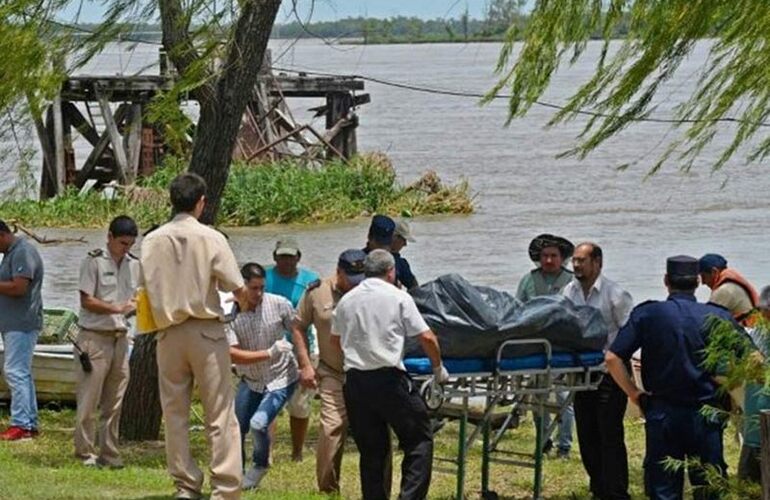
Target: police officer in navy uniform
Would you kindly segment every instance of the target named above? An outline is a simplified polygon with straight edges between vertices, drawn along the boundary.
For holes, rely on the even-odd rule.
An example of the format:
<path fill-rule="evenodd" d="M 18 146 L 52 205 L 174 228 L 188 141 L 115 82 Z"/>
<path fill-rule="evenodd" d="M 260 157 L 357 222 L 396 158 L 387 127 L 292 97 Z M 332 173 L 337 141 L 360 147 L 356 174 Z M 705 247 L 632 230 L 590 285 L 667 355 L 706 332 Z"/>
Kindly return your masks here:
<path fill-rule="evenodd" d="M 717 386 L 714 375 L 703 368 L 704 351 L 709 339 L 710 317 L 733 321 L 730 313 L 718 305 L 697 303 L 694 292 L 698 285 L 698 260 L 689 256 L 676 256 L 667 259 L 665 282 L 670 295 L 666 301 L 648 301 L 637 306 L 606 354 L 606 366 L 612 377 L 634 403 L 640 407 L 645 417 L 646 445 L 645 468 L 645 485 L 648 496 L 654 499 L 682 499 L 684 470 L 667 470 L 662 462 L 667 456 L 675 459 L 696 458 L 703 464 L 711 464 L 726 477 L 726 466 L 723 456 L 723 423 L 717 418 L 705 416 L 701 411 L 704 405 L 717 406 Z M 697 488 L 706 484 L 703 468 L 690 467 L 689 475 L 695 499 L 718 498 L 706 488 Z M 646 393 L 637 387 L 624 364 L 638 348 L 642 348 L 642 380 Z"/>

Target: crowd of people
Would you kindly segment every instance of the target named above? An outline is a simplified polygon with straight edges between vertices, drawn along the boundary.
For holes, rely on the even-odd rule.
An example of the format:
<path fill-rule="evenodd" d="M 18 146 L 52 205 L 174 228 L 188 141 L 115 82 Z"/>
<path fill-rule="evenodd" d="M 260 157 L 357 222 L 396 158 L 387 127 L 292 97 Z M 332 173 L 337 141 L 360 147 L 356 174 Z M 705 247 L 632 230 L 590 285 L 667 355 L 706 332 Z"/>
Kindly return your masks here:
<path fill-rule="evenodd" d="M 420 499 L 428 496 L 433 460 L 433 425 L 428 411 L 402 361 L 406 338 L 416 338 L 432 364 L 434 380 L 444 384 L 450 377 L 442 362 L 439 343 L 408 292 L 419 284 L 401 250 L 414 239 L 408 224 L 383 215 L 373 216 L 364 248 L 349 248 L 339 254 L 335 273 L 323 278 L 300 265 L 302 254 L 297 240 L 287 236 L 276 241 L 271 267 L 251 261 L 239 266 L 224 234 L 198 222 L 206 203 L 206 184 L 198 175 L 186 173 L 175 178 L 169 187 L 174 218 L 144 236 L 139 259 L 130 253 L 140 231 L 129 216 L 117 216 L 108 227 L 106 247 L 90 251 L 81 264 L 78 286 L 80 303 L 79 332 L 74 343 L 78 374 L 74 452 L 85 466 L 123 468 L 117 443 L 122 400 L 129 381 L 129 321 L 142 295 L 156 335 L 159 388 L 164 419 L 167 466 L 176 487 L 176 498 L 201 498 L 204 476 L 189 450 L 189 420 L 194 386 L 204 411 L 205 430 L 210 446 L 211 498 L 238 498 L 242 490 L 259 487 L 270 467 L 276 417 L 284 408 L 288 409 L 293 460 L 302 460 L 313 398 L 319 400 L 319 426 L 315 460 L 318 491 L 338 494 L 343 451 L 349 429 L 359 451 L 359 480 L 365 500 L 391 497 L 392 430 L 403 453 L 399 499 Z M 753 326 L 758 313 L 770 314 L 770 286 L 759 292 L 719 254 L 669 257 L 664 278 L 668 299 L 635 305 L 630 294 L 602 273 L 604 257 L 601 247 L 593 242 L 574 244 L 562 237 L 542 233 L 531 241 L 528 254 L 536 267 L 522 278 L 515 294 L 522 303 L 541 295 L 562 294 L 576 304 L 598 309 L 609 333 L 605 348 L 607 373 L 595 391 L 578 392 L 557 416 L 556 457 L 571 455 L 573 416 L 582 460 L 593 496 L 600 499 L 629 499 L 628 464 L 623 422 L 628 400 L 642 409 L 646 431 L 645 492 L 653 499 L 682 498 L 683 471 L 664 468 L 664 458 L 695 459 L 726 475 L 723 453 L 724 420 L 701 410 L 706 405 L 720 406 L 724 398 L 716 375 L 703 364 L 711 317 L 721 318 L 765 352 Z M 3 373 L 11 392 L 11 423 L 0 439 L 10 441 L 36 438 L 39 432 L 34 382 L 31 372 L 32 353 L 44 321 L 41 294 L 44 265 L 35 247 L 0 220 L 0 325 L 5 351 Z M 759 480 L 759 434 L 755 421 L 745 418 L 739 476 Z M 747 417 L 770 405 L 761 386 L 747 385 L 745 409 Z M 690 479 L 698 498 L 712 498 L 702 467 L 690 467 Z M 631 376 L 629 360 L 641 351 L 643 388 Z M 712 289 L 709 304 L 697 303 L 694 293 L 700 282 Z M 548 435 L 539 445 L 547 453 L 555 445 Z M 232 293 L 231 303 L 222 304 L 221 293 Z M 555 396 L 565 404 L 570 395 L 563 391 Z M 251 436 L 253 450 L 247 454 L 246 437 Z M 233 368 L 239 383 L 233 391 Z"/>

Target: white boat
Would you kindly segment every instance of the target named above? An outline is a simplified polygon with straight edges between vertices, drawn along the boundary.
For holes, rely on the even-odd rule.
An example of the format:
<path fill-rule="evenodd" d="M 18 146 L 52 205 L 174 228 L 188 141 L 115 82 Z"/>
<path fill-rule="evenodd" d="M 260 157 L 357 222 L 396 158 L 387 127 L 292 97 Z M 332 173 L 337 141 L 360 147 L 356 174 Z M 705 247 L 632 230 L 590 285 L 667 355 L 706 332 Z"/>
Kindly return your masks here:
<path fill-rule="evenodd" d="M 76 363 L 73 352 L 73 345 L 70 339 L 74 337 L 77 327 L 77 317 L 74 312 L 64 309 L 45 309 L 45 325 L 38 344 L 35 348 L 32 364 L 32 370 L 36 388 L 38 402 L 46 402 L 55 401 L 65 403 L 74 403 L 77 378 Z M 10 400 L 10 393 L 4 377 L 0 375 L 0 400 Z M 4 362 L 4 347 L 0 339 L 0 373 Z"/>

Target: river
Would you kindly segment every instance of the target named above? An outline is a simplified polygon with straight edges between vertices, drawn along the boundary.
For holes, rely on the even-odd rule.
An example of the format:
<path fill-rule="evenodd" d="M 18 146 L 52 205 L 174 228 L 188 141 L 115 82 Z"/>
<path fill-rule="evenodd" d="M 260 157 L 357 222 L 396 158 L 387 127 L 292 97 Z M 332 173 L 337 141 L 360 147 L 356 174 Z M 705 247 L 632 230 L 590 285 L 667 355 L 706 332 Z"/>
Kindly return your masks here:
<path fill-rule="evenodd" d="M 374 83 L 365 84 L 373 102 L 360 108 L 359 149 L 385 151 L 393 160 L 400 178 L 407 183 L 428 169 L 435 169 L 444 180 L 453 182 L 466 177 L 477 196 L 478 210 L 471 216 L 418 217 L 411 222 L 417 240 L 404 251 L 421 283 L 445 273 L 459 273 L 474 283 L 488 285 L 513 292 L 521 276 L 532 268 L 526 252 L 530 241 L 537 233 L 552 232 L 576 241 L 592 240 L 604 247 L 604 273 L 630 291 L 637 302 L 664 297 L 663 277 L 666 255 L 718 252 L 759 287 L 770 283 L 770 254 L 761 249 L 770 247 L 770 237 L 762 229 L 770 204 L 766 197 L 770 183 L 760 164 L 747 166 L 739 156 L 718 173 L 710 172 L 711 160 L 731 139 L 729 128 L 715 138 L 706 155 L 691 173 L 682 173 L 673 164 L 647 180 L 645 175 L 667 144 L 661 140 L 673 137 L 666 125 L 650 123 L 636 125 L 612 139 L 585 160 L 554 158 L 572 145 L 584 122 L 579 120 L 545 130 L 544 125 L 554 111 L 537 106 L 505 128 L 506 104 L 502 99 L 480 108 L 476 99 L 415 92 Z M 276 66 L 340 73 L 353 73 L 433 88 L 485 92 L 495 80 L 493 72 L 500 44 L 433 44 L 378 46 L 329 46 L 318 41 L 271 41 Z M 272 226 L 226 230 L 239 261 L 269 262 L 276 237 L 285 233 L 297 236 L 303 251 L 302 264 L 325 274 L 332 272 L 341 249 L 363 246 L 369 221 L 361 219 L 339 224 Z M 87 251 L 105 241 L 104 231 L 78 230 L 42 230 L 45 235 L 86 236 L 88 243 L 43 247 L 42 252 L 47 266 L 44 294 L 46 305 L 75 306 L 78 264 Z M 688 95 L 699 67 L 707 55 L 707 45 L 702 43 L 660 94 L 654 116 L 670 117 L 672 108 Z M 110 46 L 103 58 L 81 72 L 130 73 L 156 59 L 157 46 L 139 45 L 133 53 L 118 52 L 132 48 L 126 44 Z M 590 42 L 586 56 L 574 66 L 562 68 L 543 99 L 560 104 L 592 73 L 599 45 Z M 306 100 L 293 106 L 304 110 L 316 104 Z M 616 166 L 637 161 L 626 171 L 617 171 Z M 698 297 L 705 298 L 708 292 L 701 287 Z"/>

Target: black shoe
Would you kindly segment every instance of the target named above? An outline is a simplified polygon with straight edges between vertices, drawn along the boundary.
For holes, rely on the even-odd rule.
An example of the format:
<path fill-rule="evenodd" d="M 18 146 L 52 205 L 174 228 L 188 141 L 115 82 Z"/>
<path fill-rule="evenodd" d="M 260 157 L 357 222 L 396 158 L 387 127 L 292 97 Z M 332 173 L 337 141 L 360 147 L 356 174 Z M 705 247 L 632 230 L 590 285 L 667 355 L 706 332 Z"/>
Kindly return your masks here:
<path fill-rule="evenodd" d="M 544 444 L 542 448 L 542 451 L 543 455 L 547 455 L 549 453 L 553 450 L 553 443 L 552 439 L 547 439 Z"/>

